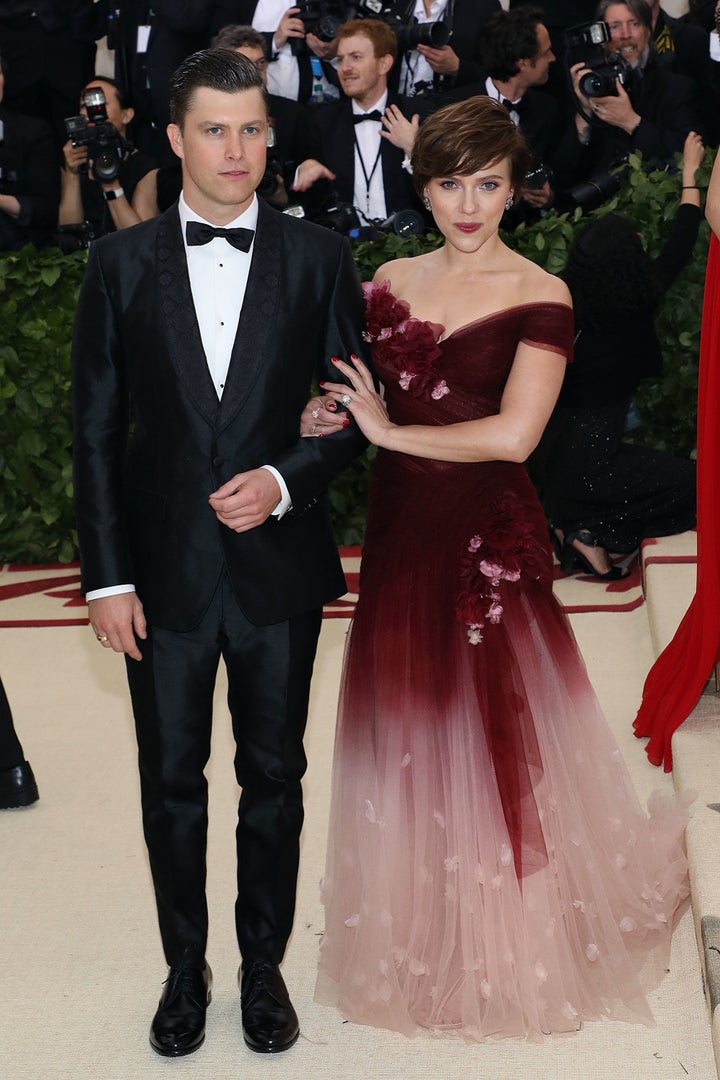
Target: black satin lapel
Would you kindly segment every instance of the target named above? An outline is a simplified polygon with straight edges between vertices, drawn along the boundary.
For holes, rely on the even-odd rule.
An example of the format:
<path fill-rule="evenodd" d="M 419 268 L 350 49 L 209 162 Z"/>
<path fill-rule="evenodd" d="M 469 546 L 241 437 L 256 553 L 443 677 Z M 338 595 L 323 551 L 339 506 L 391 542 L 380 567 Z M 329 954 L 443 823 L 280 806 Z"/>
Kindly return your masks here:
<path fill-rule="evenodd" d="M 161 308 L 170 357 L 187 394 L 209 423 L 214 423 L 218 410 L 218 398 L 209 371 L 200 333 L 191 290 L 177 204 L 160 216 L 158 227 L 157 254 L 157 281 Z"/>
<path fill-rule="evenodd" d="M 255 382 L 260 369 L 267 361 L 268 347 L 274 330 L 279 297 L 280 271 L 282 264 L 282 244 L 281 215 L 260 200 L 258 222 L 247 286 L 233 346 L 226 384 L 220 407 L 220 425 L 225 426 L 243 406 Z"/>

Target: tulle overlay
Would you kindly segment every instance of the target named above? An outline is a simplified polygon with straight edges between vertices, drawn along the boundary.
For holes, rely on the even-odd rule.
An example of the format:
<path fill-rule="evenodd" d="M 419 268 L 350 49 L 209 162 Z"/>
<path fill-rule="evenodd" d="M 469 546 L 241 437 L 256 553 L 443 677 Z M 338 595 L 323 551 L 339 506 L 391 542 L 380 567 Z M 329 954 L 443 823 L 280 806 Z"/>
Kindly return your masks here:
<path fill-rule="evenodd" d="M 475 1038 L 575 1031 L 585 1019 L 611 1017 L 652 1023 L 644 989 L 664 970 L 672 926 L 688 891 L 683 836 L 686 812 L 656 797 L 649 821 L 639 804 L 623 761 L 598 707 L 568 623 L 552 595 L 546 524 L 523 467 L 511 463 L 451 464 L 379 452 L 374 471 L 357 609 L 346 656 L 336 743 L 328 863 L 323 888 L 326 916 L 316 997 L 354 1021 L 413 1034 L 419 1025 Z M 440 398 L 411 396 L 396 379 L 387 379 L 388 405 L 397 423 L 446 423 L 495 412 L 517 341 L 531 329 L 535 340 L 568 350 L 567 308 L 535 303 L 480 321 L 440 342 L 443 357 L 436 370 L 451 390 Z"/>

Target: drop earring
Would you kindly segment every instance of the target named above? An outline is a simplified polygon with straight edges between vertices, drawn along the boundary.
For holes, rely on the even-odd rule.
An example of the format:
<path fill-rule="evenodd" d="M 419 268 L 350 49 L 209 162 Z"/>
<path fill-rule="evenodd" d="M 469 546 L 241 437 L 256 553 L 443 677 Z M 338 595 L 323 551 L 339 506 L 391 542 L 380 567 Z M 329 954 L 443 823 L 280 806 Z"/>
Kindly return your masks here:
<path fill-rule="evenodd" d="M 507 211 L 512 207 L 514 202 L 512 192 L 507 198 L 505 204 L 505 211 Z"/>
<path fill-rule="evenodd" d="M 423 204 L 426 210 L 431 211 L 431 204 L 429 198 L 425 195 L 423 198 Z"/>

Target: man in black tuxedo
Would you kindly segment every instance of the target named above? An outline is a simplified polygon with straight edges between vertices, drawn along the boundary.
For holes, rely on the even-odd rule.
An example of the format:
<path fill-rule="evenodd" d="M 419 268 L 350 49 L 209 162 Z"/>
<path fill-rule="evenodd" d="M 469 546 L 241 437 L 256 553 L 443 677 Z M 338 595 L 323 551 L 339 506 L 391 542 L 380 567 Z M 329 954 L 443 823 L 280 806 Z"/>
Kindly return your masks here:
<path fill-rule="evenodd" d="M 188 1054 L 203 1042 L 211 976 L 205 957 L 207 926 L 205 886 L 207 786 L 203 771 L 209 756 L 213 687 L 221 655 L 226 664 L 239 786 L 237 935 L 242 956 L 241 996 L 244 1039 L 255 1052 L 282 1052 L 298 1038 L 298 1023 L 279 969 L 292 925 L 302 812 L 303 734 L 322 605 L 345 590 L 324 496 L 326 485 L 365 445 L 353 424 L 331 439 L 301 440 L 298 422 L 312 378 L 337 380 L 331 357 L 367 353 L 361 337 L 363 302 L 348 243 L 332 232 L 279 213 L 256 199 L 255 188 L 266 169 L 267 107 L 261 76 L 249 59 L 222 48 L 190 55 L 172 78 L 170 143 L 183 163 L 183 194 L 176 205 L 159 217 L 99 240 L 92 246 L 77 313 L 73 350 L 75 492 L 82 570 L 91 624 L 101 646 L 125 653 L 138 740 L 144 825 L 169 976 L 149 1032 L 153 1049 L 167 1057 Z"/>
<path fill-rule="evenodd" d="M 526 139 L 535 159 L 535 180 L 529 179 L 530 186 L 517 193 L 516 205 L 510 213 L 514 221 L 503 221 L 506 227 L 533 212 L 549 208 L 553 204 L 554 196 L 551 180 L 553 158 L 562 130 L 562 122 L 558 105 L 552 97 L 539 89 L 547 84 L 550 70 L 555 58 L 549 33 L 543 22 L 542 11 L 537 7 L 525 6 L 493 16 L 487 23 L 482 48 L 482 58 L 486 76 L 480 91 L 503 103 Z"/>
<path fill-rule="evenodd" d="M 408 96 L 413 96 L 419 86 L 433 89 L 438 93 L 446 93 L 457 87 L 476 82 L 481 76 L 480 53 L 485 24 L 491 16 L 501 10 L 500 0 L 410 0 L 406 10 L 406 26 L 414 18 L 421 24 L 432 22 L 444 22 L 450 33 L 450 40 L 444 45 L 418 44 L 417 48 L 407 51 L 402 55 L 398 73 L 398 82 L 393 75 L 391 84 Z"/>
<path fill-rule="evenodd" d="M 396 121 L 399 128 L 410 128 L 407 100 L 388 91 L 387 79 L 397 54 L 396 36 L 384 21 L 373 19 L 355 19 L 341 25 L 337 38 L 338 73 L 344 96 L 340 102 L 316 108 L 311 115 L 317 130 L 322 160 L 307 160 L 300 165 L 294 186 L 296 191 L 305 192 L 314 184 L 316 193 L 322 190 L 319 180 L 326 179 L 341 200 L 354 206 L 361 222 L 382 221 L 390 214 L 403 209 L 421 209 L 413 187 L 404 149 L 385 135 L 383 121 L 387 116 L 389 128 Z M 410 133 L 417 131 L 416 117 Z"/>

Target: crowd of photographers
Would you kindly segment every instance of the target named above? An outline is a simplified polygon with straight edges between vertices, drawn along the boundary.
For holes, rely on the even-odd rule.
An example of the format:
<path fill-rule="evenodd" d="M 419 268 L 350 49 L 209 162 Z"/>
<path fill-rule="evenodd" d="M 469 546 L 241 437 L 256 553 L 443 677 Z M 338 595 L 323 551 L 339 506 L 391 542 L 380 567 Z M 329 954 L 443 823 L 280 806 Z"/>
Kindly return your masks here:
<path fill-rule="evenodd" d="M 713 146 L 720 141 L 720 54 L 715 1 L 693 0 L 684 19 L 671 18 L 656 0 L 549 0 L 542 8 L 509 1 L 509 11 L 497 0 L 307 0 L 197 0 L 112 1 L 108 0 L 0 0 L 0 251 L 53 243 L 70 250 L 158 213 L 172 203 L 180 190 L 180 171 L 166 140 L 168 76 L 186 55 L 210 44 L 239 50 L 256 64 L 269 90 L 271 121 L 267 172 L 259 193 L 275 206 L 353 235 L 371 236 L 382 230 L 420 232 L 430 223 L 412 188 L 408 159 L 419 124 L 444 103 L 483 93 L 503 103 L 526 137 L 536 160 L 505 223 L 509 228 L 555 209 L 592 208 L 614 191 L 623 162 L 635 150 L 652 166 L 669 166 L 692 130 Z M 115 62 L 115 77 L 93 76 L 96 41 L 105 36 Z"/>

